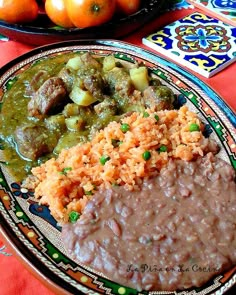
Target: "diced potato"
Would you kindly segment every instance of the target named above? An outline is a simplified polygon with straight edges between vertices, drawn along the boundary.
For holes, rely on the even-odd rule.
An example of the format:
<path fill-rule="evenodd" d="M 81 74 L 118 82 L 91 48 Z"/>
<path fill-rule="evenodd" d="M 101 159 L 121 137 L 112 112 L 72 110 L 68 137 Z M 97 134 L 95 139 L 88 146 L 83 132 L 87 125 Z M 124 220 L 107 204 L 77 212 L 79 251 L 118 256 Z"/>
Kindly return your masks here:
<path fill-rule="evenodd" d="M 61 131 L 66 129 L 65 118 L 63 114 L 57 114 L 59 115 L 54 115 L 49 117 L 46 119 L 45 120 L 46 126 L 51 130 L 56 130 Z"/>
<path fill-rule="evenodd" d="M 65 117 L 69 117 L 79 115 L 80 113 L 80 106 L 79 106 L 75 103 L 71 103 L 67 104 L 64 108 L 63 113 Z"/>
<path fill-rule="evenodd" d="M 84 86 L 83 80 L 80 78 L 81 77 L 77 77 L 74 81 L 74 84 L 72 85 L 76 85 L 80 88 L 83 88 Z M 78 69 L 77 74 L 78 76 L 81 74 L 79 72 L 81 71 L 79 70 Z"/>
<path fill-rule="evenodd" d="M 66 65 L 66 66 L 71 68 L 75 70 L 77 70 L 82 66 L 82 62 L 80 56 L 76 56 L 68 60 L 67 64 Z"/>
<path fill-rule="evenodd" d="M 109 55 L 105 57 L 103 61 L 103 70 L 105 71 L 109 71 L 113 69 L 116 65 L 116 61 L 114 56 L 113 55 Z"/>
<path fill-rule="evenodd" d="M 97 98 L 93 97 L 93 96 L 88 90 L 84 90 L 79 87 L 78 85 L 74 85 L 70 94 L 69 95 L 72 101 L 77 104 L 83 106 L 88 106 L 97 101 Z"/>
<path fill-rule="evenodd" d="M 141 67 L 135 68 L 131 68 L 130 71 L 130 75 L 132 82 L 134 86 L 137 90 L 142 91 L 146 89 L 149 85 L 148 69 L 146 67 L 142 66 Z"/>
<path fill-rule="evenodd" d="M 69 130 L 74 131 L 78 131 L 83 129 L 85 121 L 84 123 L 84 121 L 82 117 L 80 116 L 73 116 L 69 118 L 66 118 L 65 121 L 66 125 L 68 129 Z"/>

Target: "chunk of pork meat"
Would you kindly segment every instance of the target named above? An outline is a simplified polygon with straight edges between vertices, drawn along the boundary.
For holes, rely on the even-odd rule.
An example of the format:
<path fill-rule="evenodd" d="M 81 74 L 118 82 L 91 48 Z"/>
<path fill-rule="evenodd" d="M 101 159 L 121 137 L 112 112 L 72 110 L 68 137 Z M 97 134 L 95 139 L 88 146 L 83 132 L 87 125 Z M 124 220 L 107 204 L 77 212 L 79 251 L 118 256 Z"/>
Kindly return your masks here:
<path fill-rule="evenodd" d="M 15 134 L 14 138 L 17 145 L 17 148 L 20 154 L 24 157 L 31 160 L 34 160 L 43 155 L 52 151 L 52 149 L 48 143 L 48 136 L 49 136 L 47 128 L 42 126 L 34 125 L 23 125 L 25 126 L 20 126 L 16 128 Z"/>
<path fill-rule="evenodd" d="M 32 81 L 27 82 L 26 87 L 25 95 L 29 97 L 32 97 L 35 93 L 46 80 L 50 77 L 48 72 L 44 70 L 39 70 L 33 77 L 31 80 Z"/>
<path fill-rule="evenodd" d="M 101 101 L 104 99 L 104 95 L 103 92 L 105 88 L 105 83 L 103 79 L 101 74 L 98 72 L 95 73 L 86 75 L 83 79 L 83 84 L 85 88 L 85 89 L 89 90 L 92 95 L 96 98 Z"/>
<path fill-rule="evenodd" d="M 110 71 L 107 73 L 106 73 L 105 77 L 109 85 L 110 91 L 110 92 L 120 96 L 121 97 L 125 97 L 129 96 L 133 93 L 134 89 L 134 87 L 129 74 L 126 69 L 116 67 Z"/>
<path fill-rule="evenodd" d="M 37 117 L 41 117 L 45 115 L 50 115 L 61 111 L 68 102 L 68 98 L 67 94 L 66 85 L 60 77 L 52 77 L 47 79 L 32 97 L 28 104 L 28 111 L 30 116 Z"/>
<path fill-rule="evenodd" d="M 92 54 L 86 53 L 80 56 L 81 60 L 82 61 L 85 68 L 93 69 L 97 70 L 101 70 L 102 68 L 102 64 L 96 59 L 92 57 L 94 56 L 90 55 Z"/>
<path fill-rule="evenodd" d="M 62 79 L 65 84 L 66 88 L 68 93 L 71 92 L 74 81 L 76 76 L 74 72 L 69 68 L 65 67 L 64 66 L 58 74 L 58 77 Z"/>
<path fill-rule="evenodd" d="M 149 108 L 154 108 L 158 111 L 159 110 L 169 109 L 173 109 L 174 95 L 171 90 L 167 87 L 163 85 L 159 86 L 150 86 L 145 89 L 143 93 L 144 100 L 145 102 L 145 106 Z"/>

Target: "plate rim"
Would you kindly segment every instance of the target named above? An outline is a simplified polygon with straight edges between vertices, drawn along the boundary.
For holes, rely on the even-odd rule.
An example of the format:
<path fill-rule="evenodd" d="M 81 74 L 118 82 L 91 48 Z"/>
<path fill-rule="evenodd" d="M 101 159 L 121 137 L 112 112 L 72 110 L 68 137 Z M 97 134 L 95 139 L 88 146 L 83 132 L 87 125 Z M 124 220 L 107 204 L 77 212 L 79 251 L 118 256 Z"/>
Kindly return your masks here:
<path fill-rule="evenodd" d="M 236 119 L 233 111 L 217 93 L 217 92 L 200 79 L 180 66 L 154 53 L 139 46 L 126 42 L 113 39 L 103 39 L 99 40 L 89 39 L 84 40 L 75 40 L 59 42 L 54 43 L 38 47 L 29 51 L 9 62 L 0 69 L 0 80 L 6 71 L 18 63 L 50 49 L 69 47 L 76 46 L 93 46 L 95 45 L 106 46 L 112 49 L 118 48 L 131 51 L 135 54 L 141 54 L 142 56 L 150 58 L 158 64 L 164 65 L 180 73 L 189 80 L 193 81 L 193 77 L 200 84 L 196 85 L 205 93 L 210 92 L 214 94 L 213 101 L 216 103 L 222 102 L 219 107 L 232 125 L 236 127 Z M 29 270 L 43 283 L 51 289 L 56 290 L 57 294 L 73 294 L 60 287 L 60 285 L 56 285 L 56 281 L 53 281 L 35 268 L 35 265 L 31 261 L 29 257 L 25 257 L 25 250 L 23 254 L 15 244 L 16 235 L 10 226 L 4 218 L 1 211 L 0 213 L 0 233 L 3 237 L 3 239 L 6 243 Z M 224 291 L 228 291 L 233 285 L 227 287 Z M 88 294 L 99 294 L 92 291 Z M 9 236 L 14 237 L 9 240 Z M 26 247 L 22 242 L 22 246 Z M 196 84 L 196 81 L 192 82 Z"/>

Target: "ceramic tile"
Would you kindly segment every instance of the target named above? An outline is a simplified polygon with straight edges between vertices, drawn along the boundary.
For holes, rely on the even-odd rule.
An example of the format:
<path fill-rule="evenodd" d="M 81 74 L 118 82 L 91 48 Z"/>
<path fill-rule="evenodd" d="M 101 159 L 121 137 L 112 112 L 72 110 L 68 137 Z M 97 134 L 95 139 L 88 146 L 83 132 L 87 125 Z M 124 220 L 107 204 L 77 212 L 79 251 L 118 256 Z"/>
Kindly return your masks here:
<path fill-rule="evenodd" d="M 0 41 L 8 41 L 9 39 L 5 36 L 0 34 Z"/>
<path fill-rule="evenodd" d="M 208 13 L 219 19 L 232 25 L 236 26 L 236 0 L 188 0 L 186 1 L 190 3 L 204 11 L 206 13 Z"/>
<path fill-rule="evenodd" d="M 199 12 L 195 12 L 173 23 L 150 35 L 143 38 L 142 42 L 146 45 L 185 66 L 206 77 L 210 77 L 217 73 L 236 60 L 236 28 L 224 23 L 217 19 L 211 17 Z"/>
<path fill-rule="evenodd" d="M 176 10 L 187 9 L 195 7 L 190 3 L 189 3 L 185 0 L 171 0 L 169 1 L 170 5 L 169 10 Z"/>

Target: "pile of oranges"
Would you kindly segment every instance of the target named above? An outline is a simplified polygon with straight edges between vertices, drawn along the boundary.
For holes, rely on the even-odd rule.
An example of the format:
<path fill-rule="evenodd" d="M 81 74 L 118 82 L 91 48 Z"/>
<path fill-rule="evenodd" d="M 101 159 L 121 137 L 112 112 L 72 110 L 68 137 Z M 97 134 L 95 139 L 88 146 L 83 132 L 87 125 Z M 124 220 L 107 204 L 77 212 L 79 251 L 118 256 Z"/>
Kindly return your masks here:
<path fill-rule="evenodd" d="M 43 5 L 46 13 L 52 22 L 59 26 L 67 28 L 76 27 L 83 28 L 100 25 L 111 20 L 114 14 L 123 15 L 129 15 L 138 11 L 142 0 L 2 0 L 0 3 L 0 20 L 7 21 L 5 22 L 20 24 L 25 23 L 29 23 L 37 19 L 39 11 L 39 6 Z"/>

